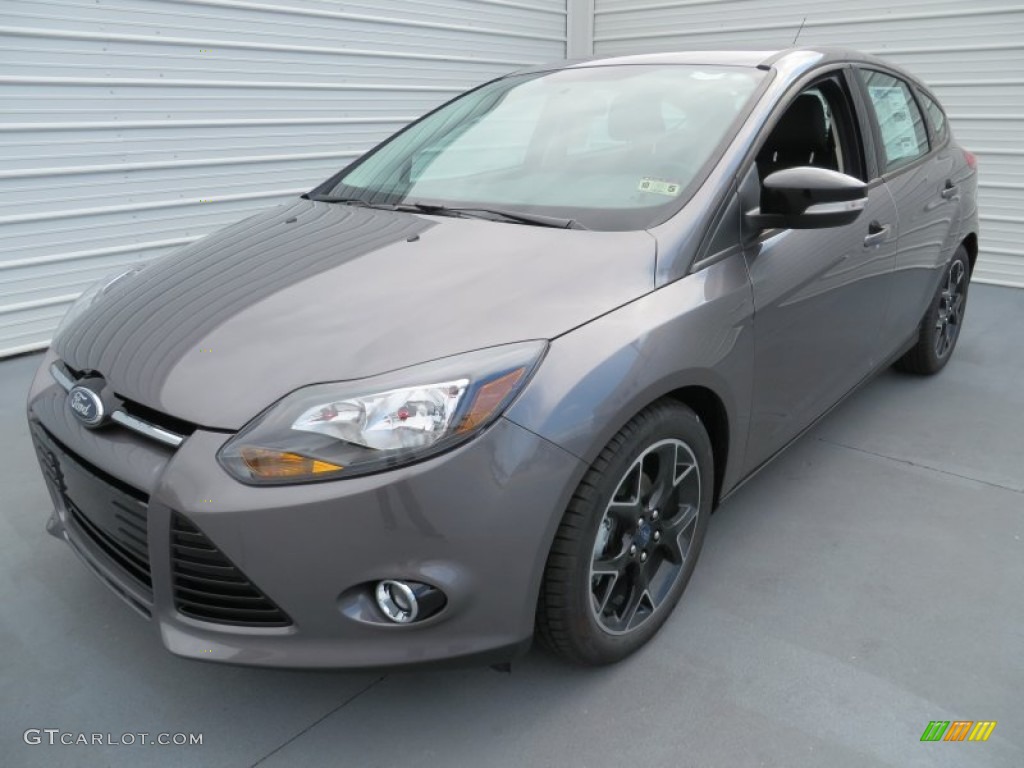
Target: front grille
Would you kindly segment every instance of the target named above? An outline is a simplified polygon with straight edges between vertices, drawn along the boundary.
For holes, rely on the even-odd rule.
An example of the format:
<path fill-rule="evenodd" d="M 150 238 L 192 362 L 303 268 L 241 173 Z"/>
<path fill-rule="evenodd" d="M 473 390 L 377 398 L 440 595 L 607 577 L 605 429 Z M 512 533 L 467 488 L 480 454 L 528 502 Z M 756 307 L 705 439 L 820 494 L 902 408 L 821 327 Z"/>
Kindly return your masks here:
<path fill-rule="evenodd" d="M 196 425 L 191 422 L 177 418 L 124 397 L 115 393 L 121 403 L 121 410 L 134 417 L 181 436 L 186 437 L 196 432 Z"/>
<path fill-rule="evenodd" d="M 152 435 L 149 430 L 141 429 L 136 425 L 117 419 L 118 412 L 126 414 L 136 420 L 143 422 L 147 427 L 152 426 L 170 433 L 175 437 L 183 439 L 193 434 L 197 429 L 197 425 L 193 423 L 162 412 L 114 392 L 113 396 L 115 403 L 112 415 L 115 423 L 109 426 L 121 426 L 162 442 L 168 442 Z M 72 368 L 62 361 L 57 361 L 51 367 L 52 376 L 67 390 L 87 376 L 102 379 L 102 375 L 95 371 L 85 371 Z M 176 447 L 181 441 L 170 444 Z"/>
<path fill-rule="evenodd" d="M 187 518 L 176 512 L 172 514 L 171 531 L 171 554 L 173 587 L 175 604 L 180 613 L 196 619 L 225 624 L 255 626 L 287 626 L 292 623 L 289 617 L 257 587 Z"/>
<path fill-rule="evenodd" d="M 62 478 L 58 461 L 55 454 L 40 440 L 38 435 L 33 433 L 33 441 L 37 456 L 40 462 L 40 466 L 44 473 L 44 479 L 57 493 L 62 493 L 63 489 Z"/>
<path fill-rule="evenodd" d="M 34 443 L 46 481 L 59 496 L 76 530 L 129 576 L 147 589 L 151 589 L 150 564 L 148 554 L 148 496 L 116 479 L 70 451 L 41 425 L 33 424 Z"/>

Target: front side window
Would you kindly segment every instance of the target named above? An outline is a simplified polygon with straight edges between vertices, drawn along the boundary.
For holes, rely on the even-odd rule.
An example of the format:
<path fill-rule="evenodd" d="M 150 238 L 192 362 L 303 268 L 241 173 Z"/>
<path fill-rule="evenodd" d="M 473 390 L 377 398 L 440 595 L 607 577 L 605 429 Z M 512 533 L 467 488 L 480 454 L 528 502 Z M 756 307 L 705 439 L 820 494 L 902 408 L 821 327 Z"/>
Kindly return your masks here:
<path fill-rule="evenodd" d="M 906 82 L 888 74 L 872 70 L 860 70 L 859 74 L 865 85 L 881 135 L 884 157 L 884 171 L 889 172 L 907 164 L 930 151 L 923 117 Z"/>
<path fill-rule="evenodd" d="M 616 65 L 586 67 L 510 76 L 476 89 L 419 121 L 353 165 L 340 179 L 317 195 L 376 204 L 423 203 L 460 207 L 489 207 L 574 219 L 590 229 L 639 229 L 662 222 L 684 203 L 701 170 L 732 131 L 764 72 L 746 67 L 677 65 Z"/>
<path fill-rule="evenodd" d="M 866 180 L 861 145 L 848 92 L 841 74 L 835 73 L 823 78 L 802 91 L 788 104 L 757 155 L 757 165 L 761 181 L 775 171 L 798 166 L 813 166 L 834 170 Z"/>

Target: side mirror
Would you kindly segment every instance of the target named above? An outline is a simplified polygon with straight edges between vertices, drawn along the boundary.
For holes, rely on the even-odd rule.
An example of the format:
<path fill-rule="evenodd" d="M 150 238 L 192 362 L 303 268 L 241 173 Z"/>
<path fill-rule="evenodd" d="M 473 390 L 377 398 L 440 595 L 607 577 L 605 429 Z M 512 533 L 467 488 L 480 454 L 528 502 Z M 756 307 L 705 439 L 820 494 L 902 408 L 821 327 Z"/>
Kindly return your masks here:
<path fill-rule="evenodd" d="M 843 226 L 856 220 L 867 204 L 867 185 L 857 178 L 827 169 L 807 166 L 783 169 L 768 175 L 761 184 L 760 207 L 744 214 L 748 223 L 757 230 L 773 228 L 811 229 Z"/>

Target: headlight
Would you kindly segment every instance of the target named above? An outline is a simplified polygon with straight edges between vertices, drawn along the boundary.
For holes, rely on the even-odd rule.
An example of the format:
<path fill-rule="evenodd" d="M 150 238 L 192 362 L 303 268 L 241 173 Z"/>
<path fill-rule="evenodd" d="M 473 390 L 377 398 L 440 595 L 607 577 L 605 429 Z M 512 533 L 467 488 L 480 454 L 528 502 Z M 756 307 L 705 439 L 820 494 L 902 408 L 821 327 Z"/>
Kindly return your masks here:
<path fill-rule="evenodd" d="M 471 438 L 497 418 L 528 380 L 546 350 L 547 342 L 525 342 L 495 347 L 443 359 L 367 379 L 310 386 L 291 393 L 254 420 L 218 451 L 219 462 L 238 480 L 255 484 L 304 482 L 340 478 L 380 471 L 427 458 Z"/>
<path fill-rule="evenodd" d="M 67 329 L 71 324 L 85 313 L 98 298 L 123 279 L 140 271 L 143 267 L 139 265 L 134 265 L 105 276 L 88 287 L 71 305 L 59 323 L 54 335 L 54 339 Z"/>

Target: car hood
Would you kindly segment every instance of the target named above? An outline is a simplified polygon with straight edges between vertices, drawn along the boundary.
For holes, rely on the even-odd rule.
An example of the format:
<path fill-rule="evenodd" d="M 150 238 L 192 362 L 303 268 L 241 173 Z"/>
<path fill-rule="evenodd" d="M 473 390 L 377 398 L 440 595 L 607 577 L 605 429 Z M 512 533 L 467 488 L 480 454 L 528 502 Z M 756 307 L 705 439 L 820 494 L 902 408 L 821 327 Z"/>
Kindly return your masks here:
<path fill-rule="evenodd" d="M 55 352 L 71 368 L 101 374 L 118 395 L 202 426 L 236 430 L 288 392 L 313 383 L 362 378 L 442 357 L 509 342 L 554 337 L 654 289 L 655 239 L 647 233 L 564 230 L 477 220 L 433 217 L 300 200 L 253 216 L 157 261 L 140 272 L 116 282 L 54 341 Z"/>

